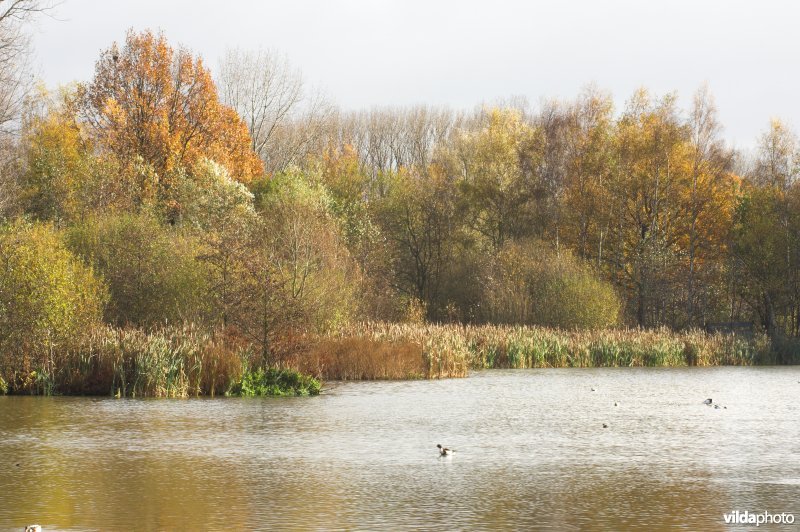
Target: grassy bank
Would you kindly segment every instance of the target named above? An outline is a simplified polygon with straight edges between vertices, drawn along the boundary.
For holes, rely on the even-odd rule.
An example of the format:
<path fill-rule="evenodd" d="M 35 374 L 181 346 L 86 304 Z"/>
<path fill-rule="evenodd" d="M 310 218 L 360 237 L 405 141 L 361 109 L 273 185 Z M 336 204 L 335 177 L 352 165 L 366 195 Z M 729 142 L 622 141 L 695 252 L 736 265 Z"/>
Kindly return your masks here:
<path fill-rule="evenodd" d="M 340 330 L 326 338 L 329 349 L 307 360 L 305 369 L 322 375 L 352 375 L 356 378 L 405 378 L 404 371 L 388 371 L 388 365 L 380 363 L 393 348 L 398 354 L 392 365 L 399 358 L 407 361 L 405 366 L 411 366 L 411 353 L 418 354 L 416 375 L 432 378 L 465 377 L 469 369 L 498 368 L 664 366 L 766 365 L 800 363 L 800 344 L 796 341 L 772 341 L 764 335 L 757 335 L 752 338 L 696 331 L 676 332 L 665 329 L 649 330 L 627 329 L 618 330 L 570 331 L 537 327 L 390 324 L 386 323 L 361 323 Z M 378 365 L 378 371 L 354 371 L 355 368 L 369 368 Z M 386 345 L 378 356 L 372 345 Z"/>
<path fill-rule="evenodd" d="M 52 395 L 111 395 L 123 397 L 178 397 L 228 395 L 314 395 L 319 393 L 320 382 L 293 371 L 268 368 L 248 345 L 219 331 L 209 331 L 190 325 L 185 325 L 149 331 L 138 329 L 123 329 L 104 326 L 90 330 L 78 345 L 55 347 L 44 353 L 17 353 L 0 357 L 0 393 Z"/>

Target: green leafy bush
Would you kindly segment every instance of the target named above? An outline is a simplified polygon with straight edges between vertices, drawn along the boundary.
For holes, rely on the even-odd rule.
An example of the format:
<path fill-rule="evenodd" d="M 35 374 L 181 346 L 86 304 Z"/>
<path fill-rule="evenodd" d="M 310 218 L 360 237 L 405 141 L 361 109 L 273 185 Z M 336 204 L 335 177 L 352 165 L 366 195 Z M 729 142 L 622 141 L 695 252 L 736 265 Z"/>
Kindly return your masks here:
<path fill-rule="evenodd" d="M 152 326 L 166 322 L 202 321 L 208 312 L 206 278 L 202 262 L 195 260 L 197 245 L 192 238 L 173 228 L 161 224 L 155 217 L 145 214 L 125 214 L 103 218 L 92 218 L 73 228 L 69 235 L 70 247 L 103 275 L 109 287 L 111 297 L 106 312 L 106 321 L 120 325 Z"/>
<path fill-rule="evenodd" d="M 36 370 L 37 379 L 29 379 L 31 387 L 48 386 L 49 377 L 58 365 L 58 357 L 79 343 L 87 331 L 101 319 L 103 307 L 107 299 L 107 292 L 101 280 L 95 276 L 93 270 L 71 254 L 66 248 L 61 234 L 48 224 L 34 224 L 18 221 L 0 227 L 0 371 L 11 384 Z"/>
<path fill-rule="evenodd" d="M 485 318 L 494 323 L 533 325 L 563 328 L 599 328 L 617 325 L 622 304 L 612 286 L 598 277 L 588 266 L 580 262 L 567 251 L 557 253 L 538 242 L 514 243 L 505 245 L 492 265 L 488 274 L 486 298 L 488 314 Z"/>
<path fill-rule="evenodd" d="M 250 397 L 257 396 L 300 396 L 319 395 L 321 388 L 321 384 L 319 380 L 292 370 L 271 368 L 264 369 L 261 368 L 244 372 L 240 381 L 229 389 L 229 395 L 238 395 Z"/>

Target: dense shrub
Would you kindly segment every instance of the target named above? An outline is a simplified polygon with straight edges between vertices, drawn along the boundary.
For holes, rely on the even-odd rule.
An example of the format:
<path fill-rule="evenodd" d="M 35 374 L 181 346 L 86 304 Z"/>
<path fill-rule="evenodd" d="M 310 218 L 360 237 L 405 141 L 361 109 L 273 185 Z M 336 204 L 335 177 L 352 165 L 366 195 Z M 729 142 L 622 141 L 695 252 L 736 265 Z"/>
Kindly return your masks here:
<path fill-rule="evenodd" d="M 111 297 L 106 312 L 106 320 L 112 324 L 150 326 L 165 322 L 204 321 L 208 311 L 206 280 L 203 264 L 195 260 L 196 244 L 192 238 L 171 227 L 160 224 L 155 217 L 145 214 L 125 214 L 104 218 L 92 218 L 73 228 L 69 235 L 70 247 L 103 275 L 109 287 Z"/>
<path fill-rule="evenodd" d="M 319 395 L 321 388 L 321 384 L 319 380 L 292 370 L 271 368 L 260 368 L 245 372 L 239 382 L 232 386 L 228 393 L 230 395 L 239 395 L 248 397 L 261 396 L 298 396 Z"/>
<path fill-rule="evenodd" d="M 28 380 L 31 386 L 49 386 L 37 376 L 49 374 L 59 363 L 58 358 L 81 341 L 87 330 L 100 321 L 107 293 L 100 279 L 95 276 L 92 270 L 67 250 L 60 233 L 49 225 L 17 222 L 0 227 L 0 371 L 12 387 L 17 385 L 19 379 Z"/>
<path fill-rule="evenodd" d="M 323 188 L 309 182 L 299 172 L 277 176 L 256 196 L 261 222 L 254 235 L 253 248 L 258 256 L 255 261 L 261 260 L 269 272 L 273 295 L 273 310 L 292 318 L 295 327 L 316 331 L 323 331 L 347 323 L 359 309 L 359 292 L 361 285 L 361 272 L 346 246 L 340 224 L 332 212 L 330 199 Z"/>
<path fill-rule="evenodd" d="M 564 250 L 557 253 L 541 243 L 531 242 L 506 244 L 490 268 L 485 298 L 488 309 L 486 318 L 493 323 L 532 325 L 567 328 L 598 328 L 612 326 L 618 322 L 621 305 L 620 301 L 612 286 L 595 275 L 593 271 Z"/>

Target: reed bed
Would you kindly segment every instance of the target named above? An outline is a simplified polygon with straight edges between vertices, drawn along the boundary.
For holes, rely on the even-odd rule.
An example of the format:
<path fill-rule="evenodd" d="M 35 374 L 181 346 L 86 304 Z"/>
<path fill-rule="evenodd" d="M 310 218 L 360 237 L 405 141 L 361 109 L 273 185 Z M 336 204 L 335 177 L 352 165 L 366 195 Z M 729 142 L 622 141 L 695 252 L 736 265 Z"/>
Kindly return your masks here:
<path fill-rule="evenodd" d="M 131 329 L 99 328 L 93 332 L 85 346 L 73 360 L 78 362 L 75 373 L 77 380 L 76 393 L 86 393 L 86 383 L 81 381 L 84 375 L 97 376 L 97 392 L 132 397 L 183 397 L 203 395 L 215 395 L 225 393 L 233 381 L 239 380 L 250 364 L 251 352 L 219 332 L 209 331 L 190 324 L 149 331 Z M 71 393 L 71 389 L 67 385 L 65 393 Z"/>
<path fill-rule="evenodd" d="M 338 337 L 336 338 L 323 338 L 313 344 L 308 350 L 297 353 L 292 357 L 285 360 L 284 364 L 306 374 L 314 375 L 325 380 L 381 380 L 418 379 L 432 376 L 424 360 L 422 347 L 419 343 L 404 341 L 387 341 L 383 339 L 360 337 Z"/>
<path fill-rule="evenodd" d="M 233 389 L 247 372 L 259 365 L 248 346 L 218 331 L 209 331 L 191 324 L 149 330 L 123 329 L 106 326 L 98 327 L 88 332 L 78 345 L 70 349 L 64 349 L 49 357 L 24 357 L 21 365 L 5 369 L 8 393 L 106 395 L 130 397 L 182 397 L 224 394 Z"/>
<path fill-rule="evenodd" d="M 164 327 L 156 330 L 126 329 L 103 326 L 89 331 L 77 346 L 36 354 L 0 354 L 0 393 L 109 395 L 135 397 L 182 397 L 225 394 L 254 395 L 313 395 L 319 392 L 319 382 L 311 377 L 336 380 L 401 379 L 466 377 L 470 369 L 505 368 L 756 365 L 800 363 L 800 342 L 796 339 L 770 339 L 764 335 L 749 337 L 697 331 L 676 332 L 665 329 L 564 330 L 523 326 L 415 324 L 369 322 L 352 324 L 321 337 L 298 335 L 287 355 L 275 358 L 269 368 L 246 342 L 221 330 L 208 330 L 190 324 Z"/>
<path fill-rule="evenodd" d="M 437 324 L 407 324 L 376 322 L 365 322 L 342 328 L 329 336 L 330 341 L 340 341 L 339 350 L 346 349 L 345 340 L 356 338 L 361 342 L 370 340 L 395 346 L 409 344 L 422 346 L 422 364 L 426 378 L 465 377 L 469 369 L 500 368 L 684 366 L 747 365 L 787 363 L 800 363 L 800 350 L 795 342 L 788 348 L 781 350 L 764 335 L 748 337 L 717 333 L 709 334 L 698 330 L 677 332 L 666 329 L 644 330 L 637 329 L 569 330 L 517 326 Z M 360 349 L 346 356 L 368 357 L 370 352 Z"/>
<path fill-rule="evenodd" d="M 315 351 L 322 353 L 326 348 L 336 354 L 332 357 L 327 357 L 326 378 L 335 378 L 334 376 L 347 370 L 335 367 L 335 362 L 346 361 L 349 366 L 373 369 L 368 373 L 370 379 L 391 378 L 400 379 L 409 377 L 403 375 L 404 371 L 384 371 L 380 366 L 380 360 L 391 367 L 416 368 L 411 374 L 415 377 L 432 379 L 462 377 L 466 377 L 471 365 L 468 354 L 463 348 L 463 341 L 454 335 L 441 334 L 440 325 L 414 325 L 378 322 L 369 322 L 349 325 L 331 333 L 319 343 Z M 403 357 L 404 363 L 398 364 L 397 359 Z"/>

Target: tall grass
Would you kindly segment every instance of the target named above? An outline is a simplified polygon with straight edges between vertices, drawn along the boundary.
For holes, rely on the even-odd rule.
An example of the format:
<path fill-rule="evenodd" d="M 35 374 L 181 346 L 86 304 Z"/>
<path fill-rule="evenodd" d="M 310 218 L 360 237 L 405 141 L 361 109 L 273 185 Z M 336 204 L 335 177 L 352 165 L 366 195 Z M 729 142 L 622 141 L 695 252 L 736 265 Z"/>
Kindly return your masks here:
<path fill-rule="evenodd" d="M 328 341 L 339 341 L 336 352 L 347 351 L 347 346 L 368 342 L 421 346 L 421 365 L 427 378 L 466 376 L 468 369 L 499 368 L 655 366 L 698 366 L 800 363 L 800 348 L 796 342 L 777 344 L 762 334 L 751 338 L 717 333 L 709 334 L 698 330 L 677 332 L 666 329 L 645 330 L 633 329 L 579 330 L 571 331 L 538 327 L 478 325 L 403 324 L 376 322 L 349 325 L 329 336 Z M 360 348 L 349 353 L 337 355 L 336 359 L 367 358 L 371 356 L 370 350 Z"/>
<path fill-rule="evenodd" d="M 800 363 L 800 342 L 795 339 L 771 339 L 761 334 L 752 338 L 699 331 L 675 332 L 667 329 L 647 330 L 634 329 L 571 331 L 536 327 L 409 324 L 372 322 L 347 325 L 323 337 L 298 337 L 288 355 L 273 359 L 276 367 L 268 368 L 259 355 L 237 336 L 189 325 L 173 326 L 150 331 L 102 326 L 89 331 L 75 347 L 29 356 L 0 356 L 0 393 L 79 394 L 142 397 L 181 397 L 224 394 L 261 395 L 318 394 L 319 383 L 302 375 L 307 374 L 326 379 L 345 380 L 465 377 L 470 369 L 505 368 L 643 366 L 699 366 L 777 364 Z"/>
<path fill-rule="evenodd" d="M 146 397 L 183 397 L 224 393 L 233 381 L 237 380 L 250 364 L 251 353 L 223 334 L 206 330 L 189 324 L 150 331 L 105 327 L 96 329 L 78 355 L 73 357 L 76 380 L 74 389 L 69 380 L 65 382 L 64 393 L 86 393 L 87 389 L 102 393 L 111 393 L 119 396 Z M 87 377 L 97 379 L 86 383 Z"/>
<path fill-rule="evenodd" d="M 182 397 L 223 394 L 236 387 L 247 372 L 261 367 L 260 362 L 246 344 L 220 331 L 206 330 L 190 324 L 170 326 L 148 331 L 140 329 L 124 329 L 104 326 L 89 330 L 77 346 L 59 352 L 46 364 L 37 363 L 40 357 L 24 357 L 22 367 L 4 367 L 10 393 L 108 395 L 131 397 Z"/>
<path fill-rule="evenodd" d="M 406 324 L 379 322 L 349 324 L 328 335 L 311 354 L 313 358 L 320 358 L 327 348 L 336 355 L 327 358 L 328 363 L 324 373 L 327 378 L 348 371 L 335 365 L 345 360 L 349 367 L 371 368 L 362 378 L 375 379 L 386 378 L 401 379 L 410 376 L 434 379 L 466 376 L 470 366 L 470 355 L 464 348 L 463 337 L 453 334 L 443 334 L 445 326 L 455 330 L 455 326 L 447 326 L 428 324 Z M 392 367 L 395 371 L 387 371 L 385 366 Z"/>
<path fill-rule="evenodd" d="M 413 379 L 430 377 L 451 376 L 436 373 L 432 375 L 422 355 L 423 351 L 421 345 L 407 341 L 389 341 L 382 339 L 359 337 L 338 337 L 334 338 L 324 338 L 314 343 L 306 350 L 299 352 L 284 362 L 288 366 L 305 373 L 332 380 L 364 380 Z"/>

